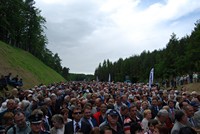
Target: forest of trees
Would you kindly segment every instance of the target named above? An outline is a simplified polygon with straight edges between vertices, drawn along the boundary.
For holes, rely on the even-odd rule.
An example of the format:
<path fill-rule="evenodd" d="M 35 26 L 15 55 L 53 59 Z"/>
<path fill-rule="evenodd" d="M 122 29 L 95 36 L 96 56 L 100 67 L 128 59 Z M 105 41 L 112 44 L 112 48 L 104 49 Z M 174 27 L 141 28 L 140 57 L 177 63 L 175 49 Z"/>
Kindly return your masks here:
<path fill-rule="evenodd" d="M 40 15 L 40 10 L 34 6 L 35 2 L 34 0 L 1 0 L 0 3 L 0 40 L 5 42 L 6 43 L 15 47 L 17 47 L 29 52 L 35 56 L 39 59 L 44 63 L 56 71 L 60 74 L 66 79 L 69 72 L 69 68 L 61 66 L 61 60 L 57 53 L 53 54 L 45 45 L 49 42 L 48 41 L 44 32 L 45 27 L 45 23 L 46 21 L 44 17 Z"/>
<path fill-rule="evenodd" d="M 191 74 L 194 72 L 200 72 L 200 20 L 196 20 L 195 27 L 190 36 L 188 35 L 180 39 L 176 38 L 176 34 L 172 33 L 171 37 L 165 48 L 159 50 L 155 50 L 152 52 L 147 51 L 143 51 L 140 55 L 134 55 L 128 58 L 124 59 L 121 58 L 117 61 L 113 63 L 108 60 L 104 60 L 103 63 L 99 64 L 95 71 L 95 76 L 101 81 L 108 81 L 109 73 L 111 76 L 111 81 L 125 81 L 127 78 L 133 82 L 147 82 L 151 68 L 154 68 L 155 75 L 154 78 L 159 82 L 165 79 L 170 79 L 180 75 Z"/>

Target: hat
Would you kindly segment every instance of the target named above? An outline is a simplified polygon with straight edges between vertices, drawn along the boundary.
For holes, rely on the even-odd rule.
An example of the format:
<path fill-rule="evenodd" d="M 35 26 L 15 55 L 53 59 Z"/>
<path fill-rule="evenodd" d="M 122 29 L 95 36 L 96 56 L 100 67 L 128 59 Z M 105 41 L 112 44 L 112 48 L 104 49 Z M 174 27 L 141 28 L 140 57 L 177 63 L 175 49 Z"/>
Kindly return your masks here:
<path fill-rule="evenodd" d="M 42 121 L 42 119 L 43 115 L 41 114 L 33 114 L 32 116 L 31 114 L 29 118 L 30 122 L 30 123 L 35 124 L 43 122 Z"/>
<path fill-rule="evenodd" d="M 40 100 L 36 97 L 32 97 L 34 98 L 31 100 L 38 102 Z"/>
<path fill-rule="evenodd" d="M 196 91 L 191 91 L 193 92 L 190 94 L 195 95 L 198 93 Z"/>
<path fill-rule="evenodd" d="M 195 101 L 193 101 L 189 104 L 194 107 L 199 107 L 200 105 L 200 104 Z"/>
<path fill-rule="evenodd" d="M 32 94 L 28 94 L 27 98 L 28 97 L 32 97 Z"/>
<path fill-rule="evenodd" d="M 113 109 L 109 111 L 108 114 L 109 115 L 118 115 L 118 112 L 115 110 Z"/>

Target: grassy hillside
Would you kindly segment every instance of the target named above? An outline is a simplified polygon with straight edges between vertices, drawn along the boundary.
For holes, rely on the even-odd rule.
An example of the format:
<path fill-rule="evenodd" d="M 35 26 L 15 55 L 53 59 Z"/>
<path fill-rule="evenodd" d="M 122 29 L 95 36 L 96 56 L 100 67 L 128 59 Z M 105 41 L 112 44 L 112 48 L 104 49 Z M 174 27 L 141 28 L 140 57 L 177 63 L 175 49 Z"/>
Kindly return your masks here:
<path fill-rule="evenodd" d="M 0 75 L 7 75 L 9 72 L 12 73 L 12 77 L 16 76 L 14 75 L 19 75 L 19 78 L 22 78 L 24 83 L 24 88 L 30 88 L 41 83 L 47 84 L 55 82 L 65 81 L 65 79 L 60 75 L 35 57 L 29 53 L 18 48 L 15 48 L 0 41 Z"/>

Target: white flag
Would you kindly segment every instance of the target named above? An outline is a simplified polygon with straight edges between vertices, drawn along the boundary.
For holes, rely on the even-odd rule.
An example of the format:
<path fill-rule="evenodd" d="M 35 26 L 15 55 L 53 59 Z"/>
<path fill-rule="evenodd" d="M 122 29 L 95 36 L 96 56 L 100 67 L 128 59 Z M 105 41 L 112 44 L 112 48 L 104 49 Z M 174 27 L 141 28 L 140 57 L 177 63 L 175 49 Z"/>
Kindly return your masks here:
<path fill-rule="evenodd" d="M 111 82 L 111 76 L 109 72 L 109 75 L 108 82 Z"/>
<path fill-rule="evenodd" d="M 96 76 L 96 81 L 99 82 L 98 76 Z"/>
<path fill-rule="evenodd" d="M 150 72 L 149 79 L 149 89 L 151 89 L 151 85 L 153 84 L 154 74 L 154 68 L 152 68 Z"/>

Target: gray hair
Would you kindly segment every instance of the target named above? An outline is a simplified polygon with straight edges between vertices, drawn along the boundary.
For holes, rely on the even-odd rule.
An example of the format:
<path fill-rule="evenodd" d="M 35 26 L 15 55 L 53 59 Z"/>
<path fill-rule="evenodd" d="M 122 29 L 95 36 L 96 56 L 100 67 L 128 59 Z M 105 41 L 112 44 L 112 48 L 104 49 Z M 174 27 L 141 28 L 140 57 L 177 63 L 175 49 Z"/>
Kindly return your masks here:
<path fill-rule="evenodd" d="M 168 112 L 166 109 L 163 109 L 159 110 L 159 112 L 157 114 L 158 117 L 163 116 L 168 116 L 169 113 Z"/>

